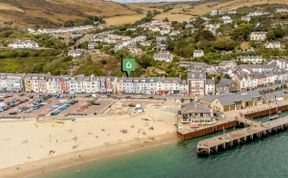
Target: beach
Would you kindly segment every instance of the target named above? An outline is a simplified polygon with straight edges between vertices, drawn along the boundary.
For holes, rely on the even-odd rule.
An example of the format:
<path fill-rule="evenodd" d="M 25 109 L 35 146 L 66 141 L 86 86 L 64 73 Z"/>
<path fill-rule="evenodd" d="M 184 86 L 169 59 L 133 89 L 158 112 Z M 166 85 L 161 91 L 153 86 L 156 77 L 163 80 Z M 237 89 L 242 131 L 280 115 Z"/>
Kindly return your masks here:
<path fill-rule="evenodd" d="M 64 120 L 57 119 L 53 120 L 48 119 L 43 121 L 38 121 L 34 119 L 26 120 L 1 120 L 0 129 L 0 154 L 1 158 L 0 163 L 0 177 L 10 178 L 21 177 L 29 177 L 35 175 L 43 174 L 49 171 L 94 160 L 107 158 L 143 149 L 177 140 L 176 131 L 174 124 L 176 123 L 175 112 L 180 106 L 171 101 L 161 101 L 149 102 L 145 101 L 141 103 L 145 109 L 145 113 L 137 113 L 133 112 L 133 108 L 123 107 L 123 103 L 127 103 L 128 101 L 123 100 L 117 102 L 109 109 L 102 114 L 96 116 L 82 117 L 72 119 Z"/>

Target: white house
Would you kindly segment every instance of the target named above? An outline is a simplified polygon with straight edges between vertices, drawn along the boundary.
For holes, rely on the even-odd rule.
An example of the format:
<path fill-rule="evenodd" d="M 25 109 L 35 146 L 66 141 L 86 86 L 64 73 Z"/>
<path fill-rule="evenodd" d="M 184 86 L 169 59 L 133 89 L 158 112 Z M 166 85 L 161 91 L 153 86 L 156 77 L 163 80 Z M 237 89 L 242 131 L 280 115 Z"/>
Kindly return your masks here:
<path fill-rule="evenodd" d="M 270 42 L 265 45 L 265 48 L 270 49 L 280 49 L 281 47 L 281 45 L 279 41 L 275 42 Z"/>
<path fill-rule="evenodd" d="M 267 65 L 275 65 L 276 68 L 276 66 L 280 69 L 288 69 L 288 61 L 284 59 L 276 59 L 278 60 L 273 60 L 267 63 Z"/>
<path fill-rule="evenodd" d="M 154 54 L 154 60 L 160 61 L 171 62 L 172 62 L 173 58 L 173 55 L 168 52 L 159 52 L 161 53 Z"/>
<path fill-rule="evenodd" d="M 255 41 L 265 41 L 266 39 L 267 32 L 252 32 L 250 35 L 250 40 Z"/>
<path fill-rule="evenodd" d="M 194 50 L 193 55 L 194 58 L 200 57 L 204 56 L 204 51 L 202 50 Z"/>
<path fill-rule="evenodd" d="M 163 51 L 166 50 L 167 46 L 167 40 L 168 40 L 166 36 L 157 36 L 156 39 L 156 44 L 157 48 Z"/>
<path fill-rule="evenodd" d="M 68 52 L 68 56 L 74 57 L 73 58 L 82 56 L 84 54 L 85 50 L 81 49 L 77 49 L 75 50 L 71 50 Z"/>
<path fill-rule="evenodd" d="M 217 33 L 217 31 L 220 27 L 220 25 L 219 24 L 215 24 L 214 26 L 214 24 L 206 23 L 204 25 L 206 30 L 210 31 L 215 37 Z"/>
<path fill-rule="evenodd" d="M 170 29 L 162 29 L 161 31 L 160 29 L 160 34 L 163 35 L 169 34 L 171 31 Z"/>
<path fill-rule="evenodd" d="M 237 14 L 237 10 L 231 10 L 227 12 L 229 13 L 227 14 Z"/>
<path fill-rule="evenodd" d="M 38 42 L 37 44 L 35 41 L 29 40 L 17 40 L 9 44 L 8 45 L 9 48 L 39 48 Z"/>
<path fill-rule="evenodd" d="M 210 79 L 207 79 L 205 85 L 205 95 L 214 95 L 215 93 L 215 84 L 214 80 Z"/>
<path fill-rule="evenodd" d="M 269 15 L 269 12 L 256 11 L 254 12 L 250 12 L 248 15 L 248 16 L 253 17 L 267 15 Z"/>
<path fill-rule="evenodd" d="M 218 10 L 212 10 L 210 13 L 211 16 L 215 16 L 218 15 Z"/>
<path fill-rule="evenodd" d="M 237 67 L 237 63 L 234 61 L 223 61 L 218 64 L 218 68 L 227 69 L 233 69 L 233 70 Z"/>
<path fill-rule="evenodd" d="M 260 64 L 265 60 L 260 56 L 238 56 L 238 60 L 242 61 L 241 62 L 253 64 Z"/>
<path fill-rule="evenodd" d="M 142 49 L 141 49 L 137 47 L 129 47 L 131 46 L 128 47 L 130 54 L 131 52 L 131 54 L 136 56 L 141 54 L 142 53 Z"/>
<path fill-rule="evenodd" d="M 88 45 L 88 49 L 94 49 L 95 48 L 95 44 L 90 42 Z"/>
<path fill-rule="evenodd" d="M 223 16 L 222 19 L 225 25 L 226 24 L 234 22 L 233 21 L 230 16 Z"/>
<path fill-rule="evenodd" d="M 288 13 L 288 8 L 278 8 L 274 11 L 277 13 Z"/>
<path fill-rule="evenodd" d="M 85 26 L 69 27 L 62 28 L 56 29 L 38 29 L 37 32 L 39 34 L 45 34 L 47 33 L 52 34 L 67 33 L 79 32 L 84 31 L 88 31 L 89 29 L 89 31 L 94 29 L 94 26 L 90 25 L 85 25 Z"/>
<path fill-rule="evenodd" d="M 242 19 L 240 20 L 250 22 L 251 18 L 250 16 L 244 16 L 240 18 Z"/>
<path fill-rule="evenodd" d="M 141 46 L 147 47 L 150 47 L 151 46 L 151 42 L 147 41 L 144 41 L 139 43 Z"/>

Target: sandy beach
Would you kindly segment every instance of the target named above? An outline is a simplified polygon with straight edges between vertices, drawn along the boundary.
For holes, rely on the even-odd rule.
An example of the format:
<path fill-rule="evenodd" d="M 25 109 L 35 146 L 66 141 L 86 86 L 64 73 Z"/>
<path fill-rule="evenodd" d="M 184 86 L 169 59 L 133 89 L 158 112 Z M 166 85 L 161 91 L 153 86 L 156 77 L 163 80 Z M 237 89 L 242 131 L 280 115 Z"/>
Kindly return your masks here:
<path fill-rule="evenodd" d="M 2 120 L 0 126 L 0 157 L 0 177 L 10 178 L 21 177 L 28 177 L 45 173 L 45 172 L 89 161 L 108 158 L 118 155 L 125 154 L 153 146 L 177 140 L 176 131 L 174 124 L 176 123 L 175 112 L 180 106 L 172 102 L 157 101 L 153 102 L 142 103 L 145 109 L 145 113 L 135 113 L 130 107 L 123 107 L 123 103 L 129 102 L 124 100 L 117 102 L 108 110 L 103 114 L 92 117 L 82 117 L 75 120 L 52 120 L 44 121 L 28 120 L 8 121 Z"/>

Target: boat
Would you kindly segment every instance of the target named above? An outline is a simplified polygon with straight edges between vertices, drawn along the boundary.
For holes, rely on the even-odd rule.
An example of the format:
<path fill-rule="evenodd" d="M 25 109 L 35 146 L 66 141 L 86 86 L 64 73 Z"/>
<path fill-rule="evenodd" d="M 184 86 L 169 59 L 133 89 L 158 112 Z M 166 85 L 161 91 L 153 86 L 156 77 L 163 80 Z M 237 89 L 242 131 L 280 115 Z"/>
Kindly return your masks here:
<path fill-rule="evenodd" d="M 271 121 L 272 120 L 278 119 L 280 117 L 278 116 L 280 115 L 277 114 L 269 116 L 269 120 Z"/>
<path fill-rule="evenodd" d="M 270 115 L 270 109 L 269 112 L 269 120 L 271 121 L 279 118 L 279 114 L 278 116 L 279 112 L 278 107 L 276 107 L 276 114 L 272 115 Z"/>

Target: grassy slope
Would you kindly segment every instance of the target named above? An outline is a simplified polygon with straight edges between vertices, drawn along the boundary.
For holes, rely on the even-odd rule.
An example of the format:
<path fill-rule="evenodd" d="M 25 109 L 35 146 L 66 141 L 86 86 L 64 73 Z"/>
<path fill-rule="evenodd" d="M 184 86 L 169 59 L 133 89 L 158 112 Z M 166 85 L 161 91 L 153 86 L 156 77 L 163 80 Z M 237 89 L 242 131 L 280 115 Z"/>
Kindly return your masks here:
<path fill-rule="evenodd" d="M 45 26 L 62 26 L 63 22 L 69 20 L 82 19 L 88 15 L 105 16 L 103 17 L 110 16 L 123 15 L 138 14 L 129 7 L 120 4 L 109 2 L 105 2 L 101 0 L 0 0 L 0 23 L 6 21 L 11 21 L 20 26 L 32 26 L 36 25 Z"/>
<path fill-rule="evenodd" d="M 232 9 L 236 9 L 245 6 L 251 7 L 252 6 L 266 4 L 288 4 L 288 0 L 230 0 L 228 1 L 218 2 L 216 1 L 198 5 L 185 12 L 192 14 L 193 15 L 202 15 L 211 11 L 211 10 L 215 9 L 223 11 L 227 11 Z"/>
<path fill-rule="evenodd" d="M 232 9 L 236 9 L 245 6 L 251 6 L 265 4 L 288 4 L 288 0 L 216 0 L 212 2 L 211 3 L 211 0 L 208 2 L 195 5 L 194 5 L 188 8 L 187 7 L 183 7 L 181 3 L 178 4 L 173 6 L 173 8 L 167 12 L 160 14 L 155 17 L 158 19 L 165 19 L 166 17 L 171 20 L 180 21 L 186 20 L 194 17 L 203 15 L 209 12 L 214 9 L 220 10 L 223 11 L 227 11 Z M 138 8 L 142 10 L 142 11 L 153 10 L 163 11 L 170 3 L 157 3 L 159 4 L 152 3 L 149 3 L 145 4 L 136 4 L 128 5 L 134 8 Z"/>
<path fill-rule="evenodd" d="M 116 17 L 106 19 L 110 24 L 114 24 L 118 25 L 128 23 L 132 23 L 142 17 L 144 12 L 151 10 L 155 10 L 162 11 L 167 4 L 163 3 L 132 4 L 126 5 L 100 0 L 0 0 L 0 24 L 6 21 L 10 21 L 19 26 L 35 26 L 36 24 L 42 26 L 59 26 L 63 25 L 63 22 L 69 20 L 84 19 L 86 15 L 92 15 L 106 17 Z M 250 6 L 262 4 L 279 3 L 288 4 L 288 0 L 232 0 L 216 1 L 212 2 L 209 2 L 201 4 L 195 5 L 189 8 L 183 8 L 182 4 L 172 5 L 172 9 L 156 17 L 158 19 L 163 19 L 167 17 L 172 20 L 183 21 L 198 15 L 202 15 L 209 12 L 213 9 L 226 10 L 238 8 L 244 6 Z M 171 8 L 171 2 L 169 6 Z M 130 17 L 129 15 L 134 15 Z"/>

